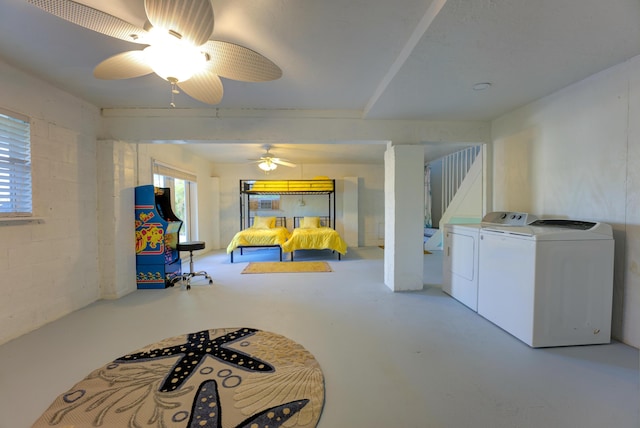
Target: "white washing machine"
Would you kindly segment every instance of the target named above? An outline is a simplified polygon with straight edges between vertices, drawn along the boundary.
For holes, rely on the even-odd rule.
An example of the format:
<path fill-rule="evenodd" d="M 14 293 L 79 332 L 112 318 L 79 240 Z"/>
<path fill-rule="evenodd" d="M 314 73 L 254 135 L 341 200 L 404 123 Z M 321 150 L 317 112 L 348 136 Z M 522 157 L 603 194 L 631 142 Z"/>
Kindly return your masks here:
<path fill-rule="evenodd" d="M 486 214 L 480 224 L 446 224 L 444 228 L 443 245 L 443 291 L 473 310 L 477 311 L 478 300 L 479 238 L 481 228 L 496 225 L 507 227 L 526 225 L 538 218 L 527 213 L 499 211 Z"/>
<path fill-rule="evenodd" d="M 479 258 L 478 313 L 531 347 L 543 347 L 610 343 L 613 283 L 614 243 L 611 226 L 603 223 L 568 220 L 539 220 L 522 227 L 512 227 L 488 226 L 480 230 Z"/>

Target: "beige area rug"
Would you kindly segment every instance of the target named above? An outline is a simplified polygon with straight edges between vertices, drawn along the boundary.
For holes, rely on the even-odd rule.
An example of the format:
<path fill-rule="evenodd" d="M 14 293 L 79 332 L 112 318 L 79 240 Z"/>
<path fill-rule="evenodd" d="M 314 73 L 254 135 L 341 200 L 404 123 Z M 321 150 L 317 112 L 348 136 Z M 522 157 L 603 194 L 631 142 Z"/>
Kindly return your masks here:
<path fill-rule="evenodd" d="M 283 262 L 250 262 L 241 273 L 246 274 L 275 273 L 290 273 L 313 272 L 332 272 L 331 268 L 327 262 L 307 261 L 287 261 Z"/>
<path fill-rule="evenodd" d="M 281 335 L 249 328 L 227 328 L 207 330 L 166 339 L 119 358 L 93 372 L 66 392 L 60 395 L 33 426 L 38 427 L 208 427 L 213 428 L 288 427 L 309 428 L 316 427 L 324 405 L 324 379 L 320 366 L 311 353 L 300 345 Z"/>

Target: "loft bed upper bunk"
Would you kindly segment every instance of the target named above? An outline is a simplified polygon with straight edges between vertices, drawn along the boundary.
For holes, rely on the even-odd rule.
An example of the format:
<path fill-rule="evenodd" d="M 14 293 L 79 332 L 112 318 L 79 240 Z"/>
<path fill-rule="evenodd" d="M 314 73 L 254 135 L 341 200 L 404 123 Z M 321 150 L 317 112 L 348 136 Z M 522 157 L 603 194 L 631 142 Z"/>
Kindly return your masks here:
<path fill-rule="evenodd" d="M 241 192 L 248 194 L 291 194 L 295 195 L 300 194 L 326 194 L 335 192 L 335 180 L 326 178 L 317 178 L 309 180 L 240 180 Z"/>
<path fill-rule="evenodd" d="M 335 180 L 323 177 L 309 180 L 240 180 L 240 230 L 250 227 L 249 220 L 252 216 L 251 211 L 251 201 L 252 197 L 258 197 L 268 195 L 296 195 L 300 196 L 323 195 L 327 195 L 327 215 L 331 220 L 331 227 L 335 228 L 336 207 L 335 206 Z"/>
<path fill-rule="evenodd" d="M 240 230 L 229 245 L 227 249 L 233 263 L 233 251 L 238 247 L 242 253 L 243 248 L 280 247 L 280 260 L 282 260 L 282 251 L 283 243 L 280 236 L 279 241 L 264 242 L 264 231 L 255 231 L 255 218 L 260 218 L 257 214 L 256 203 L 252 203 L 267 195 L 297 195 L 301 196 L 322 195 L 327 196 L 327 213 L 320 213 L 323 220 L 323 226 L 329 227 L 335 231 L 335 218 L 336 214 L 335 199 L 335 180 L 323 177 L 310 180 L 240 180 Z M 278 225 L 286 227 L 286 221 L 283 225 L 281 216 L 272 216 L 268 219 L 278 218 Z M 294 223 L 290 225 L 293 229 L 300 227 L 294 217 Z M 343 255 L 346 251 L 346 246 L 340 248 Z M 293 249 L 307 249 L 297 246 Z"/>

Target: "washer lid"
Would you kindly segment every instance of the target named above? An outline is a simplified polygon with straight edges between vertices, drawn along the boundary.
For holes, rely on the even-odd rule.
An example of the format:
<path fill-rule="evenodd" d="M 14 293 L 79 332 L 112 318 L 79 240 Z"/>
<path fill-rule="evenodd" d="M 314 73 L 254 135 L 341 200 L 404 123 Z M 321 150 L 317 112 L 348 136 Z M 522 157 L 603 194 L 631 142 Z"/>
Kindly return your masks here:
<path fill-rule="evenodd" d="M 600 223 L 594 222 L 582 221 L 578 220 L 556 219 L 541 219 L 530 223 L 531 226 L 550 227 L 554 227 L 571 229 L 578 230 L 591 230 Z"/>
<path fill-rule="evenodd" d="M 612 239 L 613 235 L 611 226 L 609 224 L 597 222 L 590 222 L 575 220 L 550 219 L 548 220 L 537 220 L 526 226 L 512 227 L 488 226 L 483 229 L 486 231 L 495 232 L 513 236 L 528 237 L 535 240 L 583 240 Z"/>

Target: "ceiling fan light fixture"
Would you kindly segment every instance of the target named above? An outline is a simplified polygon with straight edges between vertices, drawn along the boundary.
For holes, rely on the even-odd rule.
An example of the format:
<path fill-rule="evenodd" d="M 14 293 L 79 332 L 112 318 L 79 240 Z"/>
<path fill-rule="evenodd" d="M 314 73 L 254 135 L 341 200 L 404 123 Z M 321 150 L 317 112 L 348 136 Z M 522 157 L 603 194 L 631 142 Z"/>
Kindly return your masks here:
<path fill-rule="evenodd" d="M 206 56 L 195 47 L 176 39 L 168 43 L 151 45 L 144 49 L 148 64 L 155 73 L 165 80 L 170 81 L 184 82 L 203 69 L 207 61 Z"/>
<path fill-rule="evenodd" d="M 277 164 L 273 163 L 270 159 L 268 159 L 259 163 L 258 166 L 260 169 L 266 172 L 272 171 L 276 169 L 277 168 Z"/>

